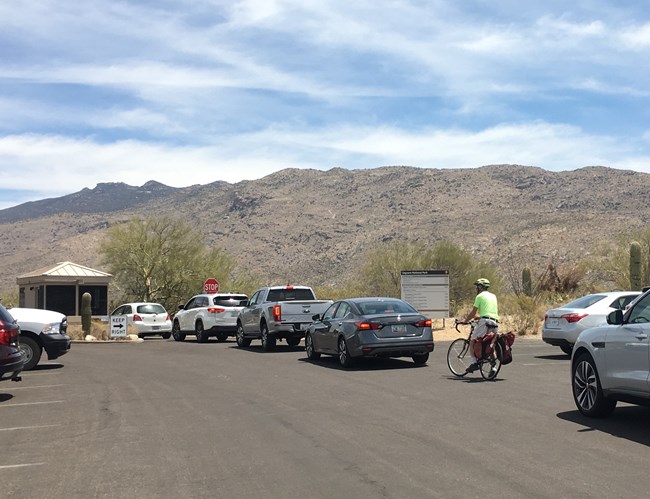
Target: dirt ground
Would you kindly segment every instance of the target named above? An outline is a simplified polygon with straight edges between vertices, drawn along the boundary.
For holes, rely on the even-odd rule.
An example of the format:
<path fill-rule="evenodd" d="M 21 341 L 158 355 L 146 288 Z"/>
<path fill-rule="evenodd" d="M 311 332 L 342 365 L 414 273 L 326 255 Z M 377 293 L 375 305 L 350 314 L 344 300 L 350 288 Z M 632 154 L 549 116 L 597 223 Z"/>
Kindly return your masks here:
<path fill-rule="evenodd" d="M 459 335 L 454 326 L 454 318 L 448 318 L 446 319 L 434 319 L 433 321 L 432 328 L 434 341 L 450 341 L 461 337 L 465 337 L 469 332 L 468 326 L 460 326 L 460 330 L 464 333 Z M 522 337 L 529 339 L 537 339 L 541 341 L 541 334 L 529 334 Z M 506 326 L 505 331 L 509 330 Z"/>

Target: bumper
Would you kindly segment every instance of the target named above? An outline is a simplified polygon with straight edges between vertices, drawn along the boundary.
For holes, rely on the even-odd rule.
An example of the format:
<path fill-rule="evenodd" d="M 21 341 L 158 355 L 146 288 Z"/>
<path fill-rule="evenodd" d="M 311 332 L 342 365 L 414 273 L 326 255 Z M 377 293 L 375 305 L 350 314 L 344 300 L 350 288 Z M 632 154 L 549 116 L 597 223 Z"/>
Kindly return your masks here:
<path fill-rule="evenodd" d="M 278 338 L 304 338 L 304 337 L 310 323 L 275 323 L 273 327 L 273 331 L 269 332 Z"/>
<path fill-rule="evenodd" d="M 20 374 L 22 371 L 24 364 L 24 359 L 22 354 L 18 353 L 14 358 L 7 362 L 0 365 L 0 381 L 8 380 L 19 381 L 21 380 Z"/>
<path fill-rule="evenodd" d="M 71 338 L 66 335 L 58 334 L 49 335 L 41 334 L 40 337 L 43 347 L 47 354 L 48 360 L 52 360 L 58 358 L 67 353 L 68 353 L 71 347 Z"/>
<path fill-rule="evenodd" d="M 158 335 L 162 334 L 171 333 L 172 329 L 171 321 L 168 325 L 161 326 L 155 325 L 138 325 L 137 330 L 138 334 L 149 335 Z"/>
<path fill-rule="evenodd" d="M 354 356 L 373 357 L 410 357 L 421 354 L 433 352 L 434 348 L 434 342 L 423 342 L 425 343 L 409 344 L 398 343 L 394 344 L 366 345 L 360 346 L 350 353 Z"/>
<path fill-rule="evenodd" d="M 571 342 L 566 339 L 562 338 L 550 338 L 548 337 L 544 338 L 543 336 L 543 341 L 548 344 L 554 346 L 562 347 L 565 346 L 569 347 L 573 347 L 574 343 Z"/>

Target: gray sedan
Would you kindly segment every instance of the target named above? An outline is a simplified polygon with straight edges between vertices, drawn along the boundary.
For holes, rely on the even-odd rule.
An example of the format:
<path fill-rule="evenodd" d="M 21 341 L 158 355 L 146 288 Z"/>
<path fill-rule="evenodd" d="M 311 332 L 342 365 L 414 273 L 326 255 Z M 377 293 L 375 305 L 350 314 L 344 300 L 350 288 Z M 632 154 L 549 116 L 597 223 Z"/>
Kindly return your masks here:
<path fill-rule="evenodd" d="M 411 357 L 416 364 L 425 364 L 434 348 L 430 319 L 421 314 L 408 303 L 399 299 L 379 297 L 369 298 L 349 298 L 335 302 L 320 316 L 314 316 L 314 321 L 308 328 L 305 338 L 305 346 L 307 355 L 310 360 L 318 359 L 321 354 L 336 355 L 342 367 L 350 367 L 358 357 Z"/>

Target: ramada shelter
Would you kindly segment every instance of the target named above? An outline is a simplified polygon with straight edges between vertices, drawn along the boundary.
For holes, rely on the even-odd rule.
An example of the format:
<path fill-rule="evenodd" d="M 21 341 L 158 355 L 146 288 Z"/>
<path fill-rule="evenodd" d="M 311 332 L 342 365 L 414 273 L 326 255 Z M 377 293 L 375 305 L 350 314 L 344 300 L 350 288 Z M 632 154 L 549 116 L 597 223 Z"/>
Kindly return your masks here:
<path fill-rule="evenodd" d="M 67 261 L 19 276 L 16 280 L 19 287 L 19 306 L 57 311 L 68 316 L 80 316 L 82 294 L 86 292 L 90 293 L 92 298 L 91 305 L 93 316 L 108 316 L 108 287 L 113 275 Z"/>

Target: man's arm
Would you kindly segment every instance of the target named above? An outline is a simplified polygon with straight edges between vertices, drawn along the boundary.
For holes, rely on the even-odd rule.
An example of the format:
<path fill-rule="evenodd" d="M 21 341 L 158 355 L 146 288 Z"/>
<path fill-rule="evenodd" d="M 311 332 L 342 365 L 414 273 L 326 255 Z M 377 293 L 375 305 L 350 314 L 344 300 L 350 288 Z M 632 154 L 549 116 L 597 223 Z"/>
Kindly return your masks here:
<path fill-rule="evenodd" d="M 470 322 L 476 315 L 478 311 L 477 307 L 473 307 L 469 314 L 466 317 L 464 321 L 466 323 Z"/>

